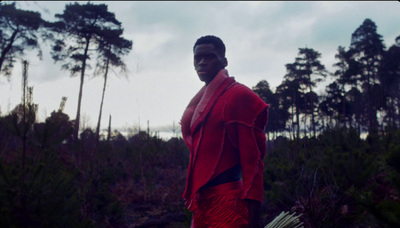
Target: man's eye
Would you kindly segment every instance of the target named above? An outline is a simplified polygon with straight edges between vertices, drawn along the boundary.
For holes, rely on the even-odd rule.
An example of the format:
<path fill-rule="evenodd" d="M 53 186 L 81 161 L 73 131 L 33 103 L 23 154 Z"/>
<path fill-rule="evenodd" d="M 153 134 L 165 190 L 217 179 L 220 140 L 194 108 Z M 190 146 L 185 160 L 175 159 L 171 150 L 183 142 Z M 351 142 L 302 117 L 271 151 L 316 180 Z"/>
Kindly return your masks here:
<path fill-rule="evenodd" d="M 197 61 L 201 61 L 202 59 L 206 60 L 210 60 L 214 58 L 216 56 L 213 54 L 204 54 L 206 55 L 202 55 L 194 56 L 194 59 Z"/>
<path fill-rule="evenodd" d="M 203 58 L 207 59 L 211 59 L 215 56 L 212 54 L 208 54 L 203 56 L 205 57 Z"/>

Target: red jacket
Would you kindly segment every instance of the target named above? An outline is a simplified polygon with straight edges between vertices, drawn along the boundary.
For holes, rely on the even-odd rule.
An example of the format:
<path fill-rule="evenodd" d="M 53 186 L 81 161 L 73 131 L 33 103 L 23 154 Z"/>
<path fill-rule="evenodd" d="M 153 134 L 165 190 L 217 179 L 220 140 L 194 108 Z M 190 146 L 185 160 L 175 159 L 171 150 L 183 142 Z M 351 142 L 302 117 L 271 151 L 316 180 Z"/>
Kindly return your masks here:
<path fill-rule="evenodd" d="M 243 182 L 242 199 L 253 199 L 261 202 L 263 197 L 263 159 L 265 155 L 265 146 L 266 140 L 264 130 L 268 117 L 268 105 L 256 94 L 246 86 L 236 82 L 234 78 L 229 76 L 227 71 L 223 68 L 208 85 L 203 87 L 191 100 L 182 117 L 181 124 L 183 138 L 190 151 L 190 158 L 187 176 L 186 188 L 183 197 L 186 201 L 186 206 L 190 209 L 191 200 L 198 190 L 209 181 L 224 171 L 240 163 L 242 170 Z"/>

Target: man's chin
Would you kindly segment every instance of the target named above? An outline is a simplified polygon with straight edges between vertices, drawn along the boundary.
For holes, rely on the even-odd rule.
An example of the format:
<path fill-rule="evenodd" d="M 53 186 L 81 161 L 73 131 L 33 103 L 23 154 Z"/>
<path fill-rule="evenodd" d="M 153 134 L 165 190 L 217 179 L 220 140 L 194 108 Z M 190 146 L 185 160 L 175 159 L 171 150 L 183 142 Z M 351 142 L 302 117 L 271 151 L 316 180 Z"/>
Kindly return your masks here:
<path fill-rule="evenodd" d="M 210 72 L 197 72 L 198 76 L 201 81 L 206 83 L 207 84 L 213 80 L 215 78 L 216 74 L 214 75 L 210 75 Z"/>
<path fill-rule="evenodd" d="M 203 82 L 207 81 L 208 77 L 209 78 L 207 74 L 203 74 L 199 73 L 198 74 L 199 79 Z"/>

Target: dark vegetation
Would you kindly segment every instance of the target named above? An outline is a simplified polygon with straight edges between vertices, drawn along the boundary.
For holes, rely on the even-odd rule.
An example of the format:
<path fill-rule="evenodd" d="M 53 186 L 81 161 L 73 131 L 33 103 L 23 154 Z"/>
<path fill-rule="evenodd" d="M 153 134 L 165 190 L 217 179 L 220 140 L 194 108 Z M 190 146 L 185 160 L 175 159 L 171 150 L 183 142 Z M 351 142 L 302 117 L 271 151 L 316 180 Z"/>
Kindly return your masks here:
<path fill-rule="evenodd" d="M 34 123 L 31 118 L 23 119 L 18 111 L 0 118 L 1 123 L 0 128 L 0 227 L 135 227 L 141 224 L 167 224 L 176 220 L 182 223 L 187 219 L 180 196 L 185 182 L 185 170 L 188 158 L 188 151 L 181 139 L 173 138 L 167 141 L 151 136 L 144 131 L 126 138 L 115 130 L 109 140 L 102 140 L 96 145 L 96 134 L 90 129 L 85 129 L 80 135 L 79 141 L 73 139 L 73 123 L 68 116 L 60 111 L 55 111 L 42 123 Z"/>
<path fill-rule="evenodd" d="M 323 132 L 315 138 L 304 138 L 297 140 L 290 140 L 286 138 L 280 137 L 273 142 L 269 153 L 265 161 L 264 179 L 265 195 L 264 212 L 270 220 L 282 211 L 295 211 L 303 214 L 302 219 L 306 227 L 400 227 L 400 204 L 399 200 L 400 174 L 399 164 L 400 160 L 400 130 L 393 130 L 376 137 L 369 137 L 365 140 L 361 140 L 355 129 L 335 128 Z"/>
<path fill-rule="evenodd" d="M 353 33 L 349 48 L 338 47 L 336 72 L 328 72 L 319 60 L 321 55 L 311 48 L 299 48 L 299 54 L 293 63 L 286 64 L 287 73 L 282 83 L 273 91 L 264 79 L 252 89 L 271 106 L 269 123 L 266 130 L 268 147 L 264 172 L 265 200 L 262 206 L 262 214 L 265 225 L 282 211 L 290 211 L 303 214 L 301 219 L 307 227 L 400 227 L 400 165 L 400 35 L 390 49 L 386 48 L 374 22 L 367 18 Z M 101 135 L 98 129 L 79 129 L 79 105 L 76 119 L 72 120 L 62 111 L 67 98 L 63 97 L 59 110 L 54 110 L 44 122 L 36 121 L 37 106 L 32 99 L 33 88 L 28 86 L 28 61 L 24 60 L 22 102 L 10 113 L 0 115 L 0 227 L 189 227 L 190 215 L 184 208 L 181 196 L 185 184 L 188 150 L 181 138 L 161 139 L 147 131 L 125 136 L 110 127 L 107 135 Z M 130 51 L 132 42 L 124 39 L 122 26 L 103 4 L 67 4 L 63 14 L 57 14 L 58 22 L 45 22 L 39 13 L 17 9 L 14 3 L 0 3 L 0 74 L 10 77 L 16 59 L 23 57 L 28 47 L 40 51 L 40 40 L 51 42 L 53 60 L 64 62 L 63 69 L 80 74 L 82 87 L 86 67 L 91 63 L 97 66 L 94 73 L 103 75 L 105 88 L 110 67 L 126 69 L 121 57 Z M 333 79 L 323 95 L 315 92 L 319 83 L 329 77 Z M 82 21 L 70 22 L 79 17 Z M 71 43 L 65 43 L 66 35 Z"/>

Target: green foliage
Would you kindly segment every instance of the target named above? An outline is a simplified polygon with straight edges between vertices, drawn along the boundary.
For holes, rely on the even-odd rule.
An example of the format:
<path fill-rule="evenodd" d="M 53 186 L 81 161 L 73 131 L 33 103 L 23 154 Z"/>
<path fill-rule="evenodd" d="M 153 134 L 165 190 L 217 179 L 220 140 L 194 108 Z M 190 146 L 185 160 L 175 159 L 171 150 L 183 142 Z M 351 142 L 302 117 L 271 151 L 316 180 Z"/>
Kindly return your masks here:
<path fill-rule="evenodd" d="M 53 32 L 52 37 L 53 41 L 51 53 L 52 57 L 55 62 L 63 62 L 62 69 L 70 71 L 72 77 L 80 72 L 80 84 L 77 113 L 75 121 L 74 132 L 74 137 L 78 138 L 80 118 L 80 113 L 83 87 L 86 68 L 90 69 L 90 63 L 94 53 L 98 60 L 95 74 L 104 73 L 105 82 L 100 110 L 97 132 L 97 139 L 99 136 L 99 132 L 102 107 L 108 71 L 111 66 L 120 67 L 125 70 L 125 65 L 120 56 L 127 54 L 131 49 L 132 45 L 132 41 L 127 40 L 122 37 L 123 29 L 120 23 L 116 18 L 114 13 L 108 11 L 108 6 L 105 4 L 93 4 L 89 2 L 85 4 L 80 4 L 76 2 L 67 4 L 62 14 L 56 14 L 57 21 L 53 23 L 49 23 L 47 27 Z"/>
<path fill-rule="evenodd" d="M 34 143 L 37 143 L 42 148 L 54 147 L 58 146 L 64 142 L 64 140 L 71 140 L 73 127 L 71 122 L 69 120 L 69 116 L 59 111 L 55 112 L 53 111 L 50 116 L 46 119 L 45 123 L 38 123 L 34 125 L 34 134 L 35 138 L 32 139 Z"/>
<path fill-rule="evenodd" d="M 0 163 L 0 201 L 2 202 L 0 206 L 0 224 L 4 227 L 71 227 L 75 226 L 80 227 L 86 226 L 90 222 L 84 220 L 79 212 L 80 206 L 80 202 L 75 189 L 76 171 L 67 171 L 63 166 L 59 164 L 57 155 L 52 151 L 47 151 L 42 154 L 41 159 L 36 159 L 32 156 L 28 157 L 26 165 L 26 170 L 22 170 L 18 161 L 7 163 Z"/>
<path fill-rule="evenodd" d="M 354 227 L 366 225 L 374 227 L 388 227 L 399 226 L 400 210 L 398 181 L 400 176 L 398 170 L 399 148 L 398 132 L 388 134 L 383 137 L 372 137 L 366 140 L 361 140 L 356 130 L 352 129 L 337 128 L 325 131 L 315 139 L 304 138 L 300 140 L 289 140 L 281 137 L 275 140 L 271 149 L 265 159 L 264 182 L 266 200 L 270 207 L 276 207 L 276 211 L 289 210 L 302 213 L 306 227 L 336 227 L 346 225 L 346 227 Z"/>
<path fill-rule="evenodd" d="M 40 13 L 36 12 L 18 9 L 15 6 L 15 2 L 10 4 L 0 4 L 0 73 L 6 76 L 10 76 L 16 60 L 24 55 L 27 49 L 38 49 L 39 51 L 38 57 L 41 57 L 41 52 L 39 46 L 38 37 L 41 33 L 40 29 L 45 22 L 41 17 Z"/>
<path fill-rule="evenodd" d="M 271 90 L 269 85 L 267 81 L 263 80 L 251 89 L 263 100 L 263 101 L 270 105 L 269 112 L 268 120 L 268 124 L 266 128 L 266 132 L 268 133 L 283 132 L 285 129 L 285 125 L 289 118 L 288 105 L 284 104 L 284 99 L 277 94 L 274 94 Z"/>
<path fill-rule="evenodd" d="M 183 202 L 181 198 L 181 192 L 184 187 L 188 157 L 189 153 L 182 139 L 175 138 L 165 141 L 144 131 L 132 136 L 127 139 L 116 131 L 110 141 L 101 141 L 96 145 L 96 135 L 91 129 L 87 129 L 82 132 L 79 140 L 74 140 L 72 136 L 73 125 L 68 116 L 59 111 L 51 113 L 44 123 L 31 123 L 26 129 L 26 155 L 25 170 L 21 166 L 23 137 L 16 128 L 23 122 L 18 116 L 21 110 L 17 109 L 11 114 L 0 118 L 0 225 L 7 227 L 123 227 L 129 224 L 141 224 L 139 218 L 143 216 L 143 211 L 135 209 L 149 204 L 150 209 L 148 213 L 154 216 L 156 212 L 160 215 L 173 212 L 177 214 L 176 218 L 184 218 Z M 177 226 L 183 221 L 176 221 Z"/>

